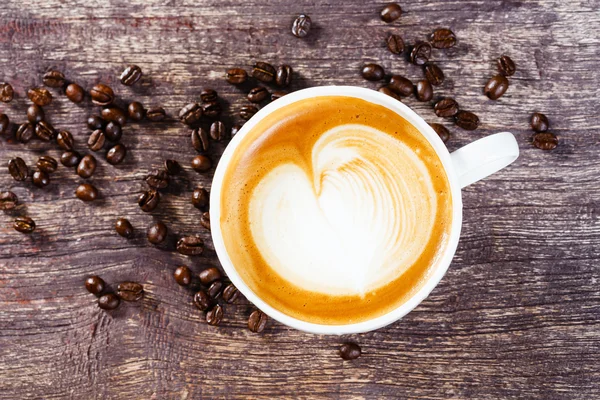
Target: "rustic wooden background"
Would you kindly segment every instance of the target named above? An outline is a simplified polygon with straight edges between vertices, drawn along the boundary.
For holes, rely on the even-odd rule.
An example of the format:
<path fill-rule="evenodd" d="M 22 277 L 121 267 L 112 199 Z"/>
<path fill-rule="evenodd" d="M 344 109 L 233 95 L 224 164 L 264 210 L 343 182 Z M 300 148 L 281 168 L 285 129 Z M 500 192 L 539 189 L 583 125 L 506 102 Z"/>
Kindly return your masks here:
<path fill-rule="evenodd" d="M 130 150 L 124 164 L 114 168 L 102 160 L 92 182 L 100 188 L 102 198 L 94 204 L 82 203 L 72 195 L 80 178 L 61 165 L 46 190 L 13 181 L 4 166 L 10 157 L 21 156 L 31 166 L 42 153 L 59 158 L 57 146 L 37 141 L 24 145 L 0 141 L 0 189 L 15 191 L 24 205 L 14 212 L 0 214 L 0 399 L 25 399 L 374 398 L 491 398 L 600 399 L 600 118 L 600 4 L 599 0 L 413 1 L 404 3 L 405 16 L 388 26 L 377 17 L 382 1 L 244 1 L 218 0 L 124 1 L 5 0 L 0 11 L 0 79 L 13 83 L 17 98 L 0 109 L 17 122 L 24 120 L 27 88 L 41 84 L 41 74 L 53 67 L 87 88 L 99 81 L 111 84 L 122 101 L 137 99 L 147 105 L 163 105 L 172 116 L 184 103 L 198 99 L 202 87 L 215 87 L 227 103 L 225 120 L 229 126 L 238 118 L 230 116 L 244 103 L 244 92 L 224 82 L 224 69 L 236 66 L 250 67 L 255 60 L 292 64 L 296 72 L 293 89 L 326 84 L 347 84 L 377 88 L 358 75 L 362 62 L 378 61 L 388 70 L 418 80 L 422 72 L 386 50 L 383 41 L 390 32 L 400 33 L 409 44 L 438 27 L 451 27 L 461 40 L 457 48 L 433 53 L 448 78 L 436 95 L 454 95 L 462 106 L 479 114 L 483 123 L 475 133 L 451 128 L 450 151 L 496 131 L 509 130 L 517 136 L 522 156 L 512 167 L 464 190 L 464 222 L 461 243 L 447 275 L 427 300 L 401 321 L 375 332 L 347 337 L 319 336 L 301 333 L 271 321 L 262 335 L 246 330 L 247 317 L 254 308 L 244 300 L 226 307 L 223 326 L 211 328 L 191 302 L 191 291 L 176 285 L 171 274 L 177 264 L 188 264 L 195 271 L 218 263 L 208 233 L 199 224 L 200 213 L 190 205 L 191 190 L 198 184 L 210 186 L 212 174 L 198 175 L 188 165 L 195 153 L 189 142 L 189 131 L 176 122 L 126 125 L 123 141 Z M 82 285 L 87 274 L 99 274 L 109 283 L 135 279 L 145 284 L 146 296 L 140 303 L 124 304 L 115 312 L 103 312 Z M 144 175 L 167 158 L 177 159 L 186 167 L 154 213 L 143 214 L 136 203 Z M 166 222 L 173 235 L 199 233 L 209 242 L 205 256 L 192 259 L 150 246 L 144 238 L 145 227 L 156 218 Z M 85 117 L 95 111 L 89 102 L 77 107 L 53 89 L 56 99 L 46 112 L 54 126 L 73 132 L 79 151 L 85 151 Z M 483 84 L 495 72 L 494 59 L 504 52 L 519 65 L 506 96 L 493 103 L 482 95 Z M 529 115 L 536 110 L 547 114 L 561 145 L 547 153 L 530 146 Z M 315 28 L 304 41 L 290 35 L 292 18 L 302 11 L 312 16 Z M 118 84 L 118 75 L 127 63 L 139 64 L 147 75 L 132 89 Z M 365 354 L 355 362 L 342 361 L 336 350 L 344 340 L 358 341 Z M 138 233 L 130 242 L 114 234 L 113 223 L 120 215 L 129 217 Z M 33 216 L 39 228 L 29 237 L 11 229 L 14 216 Z M 405 101 L 428 121 L 438 121 L 429 105 L 411 98 Z M 212 146 L 215 162 L 225 145 Z"/>

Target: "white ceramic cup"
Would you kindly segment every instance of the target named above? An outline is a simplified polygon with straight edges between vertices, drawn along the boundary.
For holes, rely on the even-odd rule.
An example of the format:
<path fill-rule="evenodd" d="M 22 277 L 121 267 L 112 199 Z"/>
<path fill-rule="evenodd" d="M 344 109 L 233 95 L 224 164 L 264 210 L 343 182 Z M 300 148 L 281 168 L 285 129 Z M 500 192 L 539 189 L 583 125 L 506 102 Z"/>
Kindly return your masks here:
<path fill-rule="evenodd" d="M 286 325 L 304 331 L 319 334 L 345 334 L 366 332 L 385 326 L 400 319 L 425 299 L 442 278 L 449 266 L 457 247 L 462 223 L 462 206 L 461 189 L 486 177 L 507 166 L 517 159 L 519 150 L 515 137 L 511 133 L 505 132 L 494 134 L 469 144 L 450 154 L 445 145 L 432 128 L 409 107 L 387 95 L 370 89 L 347 86 L 327 86 L 300 90 L 282 97 L 263 108 L 248 121 L 244 125 L 228 145 L 219 162 L 213 180 L 210 197 L 211 231 L 215 249 L 221 263 L 229 278 L 247 299 L 272 318 Z M 415 126 L 434 148 L 445 169 L 451 189 L 453 216 L 450 237 L 442 256 L 434 266 L 429 278 L 409 300 L 387 314 L 362 322 L 343 325 L 328 325 L 311 323 L 294 318 L 270 306 L 252 291 L 239 275 L 236 268 L 245 268 L 233 264 L 226 250 L 220 226 L 220 202 L 223 179 L 230 166 L 231 158 L 246 134 L 260 121 L 273 112 L 292 103 L 320 96 L 345 96 L 358 98 L 389 108 Z"/>

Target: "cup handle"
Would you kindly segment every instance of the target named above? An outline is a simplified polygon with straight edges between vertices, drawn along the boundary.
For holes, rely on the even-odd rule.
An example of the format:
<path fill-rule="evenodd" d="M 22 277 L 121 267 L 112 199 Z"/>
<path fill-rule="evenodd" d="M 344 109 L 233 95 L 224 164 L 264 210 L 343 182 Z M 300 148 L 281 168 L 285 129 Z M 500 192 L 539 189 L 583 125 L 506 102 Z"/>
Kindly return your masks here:
<path fill-rule="evenodd" d="M 513 134 L 508 132 L 500 132 L 486 137 L 469 144 L 451 153 L 451 159 L 458 177 L 461 188 L 468 186 L 504 168 L 509 165 L 517 159 L 519 155 L 519 149 L 518 144 Z"/>

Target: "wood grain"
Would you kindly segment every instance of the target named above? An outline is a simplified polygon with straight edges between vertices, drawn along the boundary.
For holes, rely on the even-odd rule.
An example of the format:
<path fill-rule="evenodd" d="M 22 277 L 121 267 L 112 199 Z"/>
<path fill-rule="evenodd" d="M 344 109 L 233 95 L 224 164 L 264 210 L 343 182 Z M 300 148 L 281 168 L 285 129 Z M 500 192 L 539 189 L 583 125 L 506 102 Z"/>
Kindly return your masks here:
<path fill-rule="evenodd" d="M 218 264 L 208 233 L 199 224 L 200 213 L 190 205 L 191 190 L 198 184 L 210 187 L 212 173 L 198 175 L 188 165 L 195 153 L 189 143 L 189 130 L 175 122 L 127 124 L 122 142 L 131 150 L 122 166 L 112 167 L 103 160 L 91 181 L 101 190 L 101 201 L 85 205 L 72 195 L 80 179 L 61 165 L 46 190 L 12 181 L 4 166 L 0 173 L 0 189 L 14 191 L 24 204 L 16 211 L 0 214 L 0 399 L 394 398 L 463 399 L 509 398 L 600 399 L 600 164 L 600 117 L 600 17 L 598 0 L 552 1 L 414 1 L 402 5 L 406 13 L 396 23 L 385 25 L 377 16 L 384 2 L 283 0 L 238 2 L 229 0 L 114 1 L 6 0 L 0 10 L 0 80 L 10 81 L 17 92 L 14 102 L 0 107 L 15 123 L 25 119 L 26 89 L 40 84 L 43 72 L 53 67 L 87 88 L 100 81 L 113 85 L 122 103 L 135 99 L 147 105 L 163 105 L 172 117 L 188 101 L 197 100 L 203 87 L 215 87 L 225 102 L 225 121 L 230 127 L 246 93 L 222 80 L 225 69 L 236 66 L 249 68 L 255 60 L 292 64 L 296 73 L 292 90 L 326 83 L 378 87 L 362 79 L 357 71 L 364 62 L 379 62 L 389 71 L 420 80 L 423 72 L 385 50 L 384 40 L 391 31 L 402 35 L 408 44 L 422 39 L 435 27 L 451 27 L 460 43 L 451 50 L 433 52 L 447 79 L 435 96 L 453 95 L 464 108 L 476 112 L 484 123 L 476 132 L 466 132 L 445 123 L 451 130 L 450 151 L 496 131 L 509 130 L 517 136 L 522 156 L 513 166 L 463 191 L 464 221 L 460 245 L 447 275 L 427 300 L 401 321 L 371 333 L 341 337 L 308 335 L 270 321 L 264 334 L 253 334 L 244 326 L 253 307 L 244 300 L 226 307 L 223 326 L 209 327 L 191 301 L 192 291 L 176 286 L 171 273 L 178 264 L 188 264 L 196 273 L 206 266 Z M 138 304 L 125 304 L 115 312 L 101 312 L 83 286 L 85 276 L 97 273 L 112 285 L 127 279 L 144 283 L 147 296 Z M 134 200 L 144 187 L 142 177 L 166 158 L 177 159 L 185 168 L 154 213 L 143 214 Z M 173 235 L 199 233 L 209 244 L 205 255 L 192 259 L 167 250 L 147 245 L 144 230 L 154 219 L 165 221 Z M 85 151 L 86 116 L 97 111 L 89 102 L 76 107 L 54 90 L 56 100 L 45 111 L 54 126 L 73 132 L 78 150 Z M 519 66 L 506 95 L 494 103 L 483 96 L 482 87 L 495 70 L 494 58 L 508 53 Z M 536 110 L 547 114 L 561 145 L 548 153 L 530 146 L 529 115 Z M 1 140 L 0 163 L 19 155 L 31 166 L 40 154 L 60 156 L 56 145 L 37 142 L 22 145 Z M 290 35 L 291 20 L 300 12 L 311 14 L 315 28 L 304 41 Z M 131 89 L 118 84 L 118 75 L 127 63 L 140 64 L 146 77 Z M 27 237 L 11 229 L 12 218 L 25 213 L 39 224 L 35 234 Z M 353 362 L 343 361 L 336 352 L 343 340 L 358 341 L 365 353 Z M 113 223 L 120 215 L 129 217 L 137 235 L 130 242 L 114 234 Z M 411 98 L 404 101 L 428 121 L 439 122 L 428 105 Z M 226 144 L 217 144 L 211 153 L 215 163 Z"/>

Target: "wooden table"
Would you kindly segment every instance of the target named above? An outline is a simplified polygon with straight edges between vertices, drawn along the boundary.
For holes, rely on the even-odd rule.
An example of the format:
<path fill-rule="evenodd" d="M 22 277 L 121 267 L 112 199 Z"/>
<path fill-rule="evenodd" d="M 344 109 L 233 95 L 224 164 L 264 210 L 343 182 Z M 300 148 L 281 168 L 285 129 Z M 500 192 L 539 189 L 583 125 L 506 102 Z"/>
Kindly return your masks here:
<path fill-rule="evenodd" d="M 209 233 L 199 225 L 200 212 L 189 204 L 195 185 L 210 186 L 212 173 L 196 174 L 188 165 L 195 152 L 190 146 L 189 131 L 177 122 L 127 124 L 122 142 L 130 149 L 124 164 L 114 167 L 102 160 L 92 182 L 100 188 L 101 200 L 86 205 L 73 196 L 80 177 L 61 165 L 46 190 L 13 181 L 4 166 L 0 172 L 0 189 L 14 191 L 23 203 L 17 210 L 0 214 L 0 399 L 93 399 L 304 398 L 496 398 L 590 399 L 600 397 L 600 117 L 600 18 L 598 1 L 414 1 L 403 4 L 406 13 L 394 24 L 385 24 L 377 17 L 383 2 L 282 0 L 241 2 L 221 0 L 123 1 L 6 0 L 0 12 L 0 80 L 10 81 L 17 92 L 14 102 L 0 107 L 14 122 L 22 122 L 27 104 L 26 89 L 41 84 L 42 73 L 53 67 L 87 88 L 100 81 L 113 85 L 122 103 L 136 99 L 147 105 L 163 105 L 172 117 L 187 102 L 198 100 L 202 87 L 214 87 L 224 100 L 226 125 L 240 120 L 235 114 L 245 102 L 245 92 L 224 82 L 224 70 L 237 65 L 249 69 L 255 60 L 291 64 L 296 72 L 292 89 L 329 84 L 344 84 L 378 88 L 378 84 L 362 80 L 358 71 L 363 62 L 379 62 L 389 71 L 418 80 L 423 72 L 387 51 L 383 41 L 390 32 L 400 33 L 409 44 L 422 39 L 436 27 L 451 27 L 461 40 L 455 48 L 433 53 L 448 78 L 435 95 L 453 95 L 462 106 L 480 115 L 482 128 L 469 133 L 444 122 L 451 130 L 450 151 L 491 133 L 508 130 L 517 136 L 522 155 L 513 166 L 463 191 L 464 217 L 462 240 L 448 273 L 429 298 L 401 321 L 374 332 L 346 337 L 318 336 L 297 332 L 271 320 L 263 334 L 250 333 L 245 324 L 253 306 L 244 300 L 226 307 L 222 327 L 210 327 L 192 303 L 192 290 L 176 286 L 171 273 L 178 264 L 187 264 L 196 272 L 217 263 Z M 89 274 L 99 274 L 112 286 L 124 279 L 144 283 L 146 298 L 111 312 L 101 311 L 82 283 Z M 176 178 L 156 211 L 145 215 L 135 203 L 144 186 L 143 177 L 169 157 L 182 162 L 186 171 Z M 97 110 L 88 101 L 77 107 L 54 89 L 55 100 L 45 111 L 54 126 L 73 132 L 78 150 L 86 152 L 86 117 Z M 205 256 L 191 258 L 160 249 L 147 244 L 144 231 L 153 220 L 165 221 L 174 237 L 198 233 L 208 242 Z M 482 87 L 495 72 L 494 59 L 508 53 L 519 66 L 506 95 L 494 103 L 483 96 Z M 561 143 L 554 151 L 541 151 L 530 144 L 529 116 L 535 111 L 546 112 Z M 37 141 L 24 145 L 0 141 L 1 164 L 18 155 L 32 166 L 39 155 L 61 156 L 56 144 Z M 301 11 L 313 16 L 314 30 L 303 41 L 290 35 L 292 19 Z M 118 76 L 127 63 L 140 64 L 146 76 L 131 89 L 118 83 Z M 39 225 L 33 236 L 19 234 L 10 227 L 16 215 L 30 215 Z M 363 356 L 349 363 L 338 356 L 338 346 L 347 339 L 361 344 Z M 115 234 L 112 224 L 120 215 L 130 218 L 137 236 L 128 241 Z M 430 105 L 411 98 L 404 100 L 429 122 L 439 122 Z M 226 143 L 212 146 L 215 164 Z"/>

